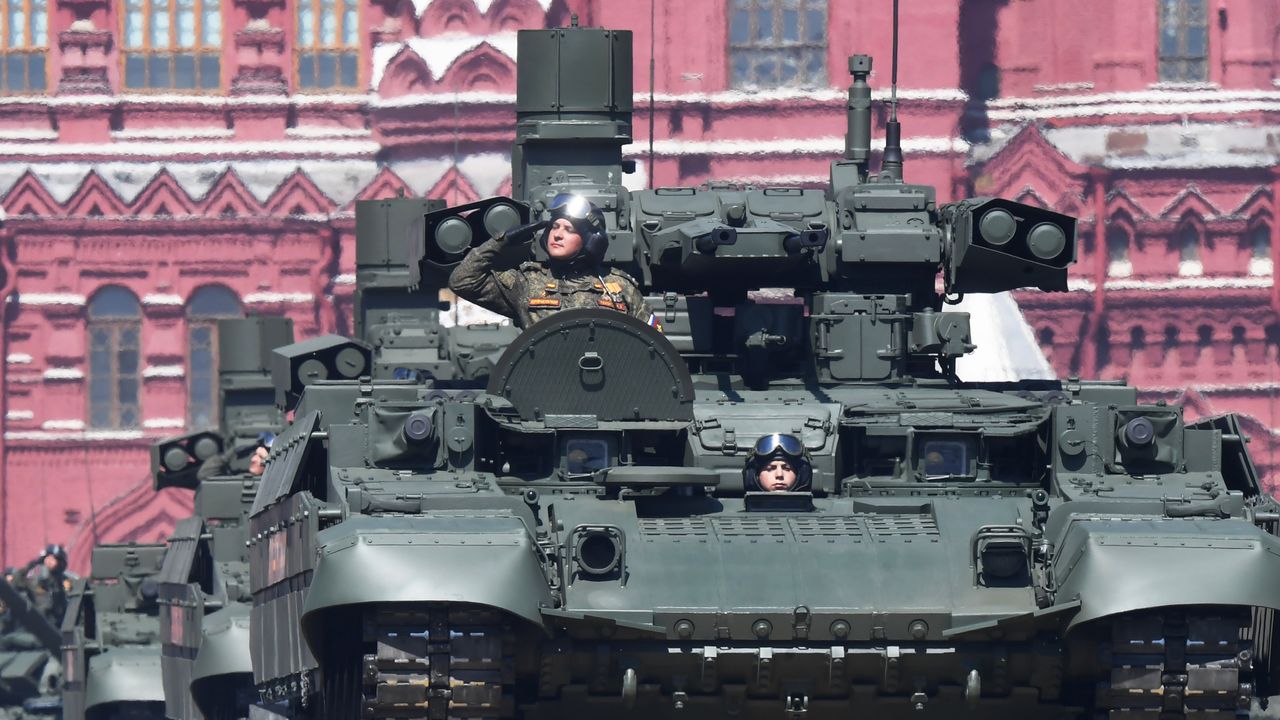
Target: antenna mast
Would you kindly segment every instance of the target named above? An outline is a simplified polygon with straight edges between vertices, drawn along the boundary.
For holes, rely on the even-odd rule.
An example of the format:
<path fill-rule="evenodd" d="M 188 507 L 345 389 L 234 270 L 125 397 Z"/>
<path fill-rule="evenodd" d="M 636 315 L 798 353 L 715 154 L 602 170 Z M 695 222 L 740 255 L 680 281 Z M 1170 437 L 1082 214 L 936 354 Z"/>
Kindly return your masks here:
<path fill-rule="evenodd" d="M 893 0 L 892 37 L 890 117 L 886 125 L 886 143 L 882 159 L 881 173 L 900 183 L 903 178 L 903 159 L 901 145 L 901 127 L 897 117 L 898 102 L 896 93 L 898 64 L 899 12 L 899 0 Z"/>

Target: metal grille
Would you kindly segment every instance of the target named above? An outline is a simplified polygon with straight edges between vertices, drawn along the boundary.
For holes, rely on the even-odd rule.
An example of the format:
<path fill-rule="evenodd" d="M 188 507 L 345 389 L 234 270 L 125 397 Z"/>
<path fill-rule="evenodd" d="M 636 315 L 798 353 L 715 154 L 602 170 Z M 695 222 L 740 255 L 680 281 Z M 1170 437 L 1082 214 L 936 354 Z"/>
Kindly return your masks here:
<path fill-rule="evenodd" d="M 639 521 L 641 536 L 684 537 L 696 536 L 703 537 L 710 535 L 710 530 L 706 522 L 700 518 L 644 518 Z"/>
<path fill-rule="evenodd" d="M 768 537 L 783 538 L 787 536 L 787 530 L 784 518 L 768 517 L 746 518 L 735 518 L 725 517 L 714 520 L 717 533 L 721 538 L 738 537 Z"/>
<path fill-rule="evenodd" d="M 820 516 L 790 518 L 791 531 L 799 542 L 810 542 L 816 539 L 823 538 L 827 539 L 842 538 L 861 540 L 865 534 L 859 518 L 852 516 Z"/>
<path fill-rule="evenodd" d="M 868 528 L 875 539 L 881 541 L 890 538 L 904 538 L 909 540 L 913 538 L 936 538 L 939 534 L 936 520 L 930 515 L 877 515 L 865 518 Z"/>

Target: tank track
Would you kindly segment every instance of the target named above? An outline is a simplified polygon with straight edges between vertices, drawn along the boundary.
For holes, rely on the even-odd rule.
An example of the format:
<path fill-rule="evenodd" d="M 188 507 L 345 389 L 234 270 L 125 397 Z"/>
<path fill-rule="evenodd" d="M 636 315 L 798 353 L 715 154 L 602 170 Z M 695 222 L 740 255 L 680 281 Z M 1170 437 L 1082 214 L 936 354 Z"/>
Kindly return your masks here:
<path fill-rule="evenodd" d="M 1248 640 L 1242 640 L 1241 628 L 1248 623 L 1248 615 L 1240 611 L 1191 608 L 1119 616 L 1111 620 L 1110 646 L 1103 648 L 1103 668 L 1109 671 L 1099 683 L 1096 701 L 1099 720 L 1228 720 L 1248 713 L 1252 694 L 1252 649 Z"/>
<path fill-rule="evenodd" d="M 363 685 L 362 718 L 368 720 L 419 718 L 430 720 L 499 720 L 514 717 L 514 634 L 500 614 L 466 607 L 441 605 L 424 610 L 380 610 L 366 620 L 364 636 L 377 647 L 375 652 L 363 656 Z"/>

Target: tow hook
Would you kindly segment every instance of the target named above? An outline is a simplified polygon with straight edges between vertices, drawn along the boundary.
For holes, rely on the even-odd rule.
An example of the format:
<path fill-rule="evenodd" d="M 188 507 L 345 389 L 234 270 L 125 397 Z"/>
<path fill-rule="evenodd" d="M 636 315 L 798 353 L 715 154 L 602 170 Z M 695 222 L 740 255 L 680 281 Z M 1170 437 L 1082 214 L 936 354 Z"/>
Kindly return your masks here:
<path fill-rule="evenodd" d="M 788 696 L 785 706 L 784 715 L 788 720 L 799 720 L 807 716 L 809 699 L 807 695 L 801 694 L 793 694 Z"/>

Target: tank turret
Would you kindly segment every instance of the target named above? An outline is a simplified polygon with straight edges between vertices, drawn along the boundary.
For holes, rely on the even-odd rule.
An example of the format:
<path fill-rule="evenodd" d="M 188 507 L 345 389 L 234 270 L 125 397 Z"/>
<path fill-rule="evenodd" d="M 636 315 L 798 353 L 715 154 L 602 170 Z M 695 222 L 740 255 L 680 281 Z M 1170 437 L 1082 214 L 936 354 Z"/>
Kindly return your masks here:
<path fill-rule="evenodd" d="M 1118 381 L 968 383 L 956 374 L 955 359 L 973 350 L 970 316 L 949 306 L 963 295 L 1027 288 L 1063 291 L 1075 252 L 1075 218 L 995 197 L 939 204 L 933 187 L 907 182 L 896 103 L 892 98 L 880 167 L 873 167 L 870 57 L 851 57 L 846 142 L 826 188 L 756 187 L 721 182 L 629 192 L 620 185 L 631 121 L 628 33 L 575 27 L 520 33 L 513 195 L 443 209 L 377 210 L 407 257 L 398 273 L 427 287 L 497 229 L 550 217 L 545 202 L 560 191 L 581 194 L 602 210 L 610 237 L 606 264 L 633 274 L 656 318 L 648 323 L 610 305 L 560 310 L 530 324 L 508 345 L 480 390 L 343 373 L 339 354 L 375 351 L 338 336 L 299 343 L 277 352 L 278 398 L 296 419 L 276 443 L 249 517 L 255 685 L 274 708 L 319 718 L 780 717 L 900 716 L 1220 718 L 1275 690 L 1280 671 L 1271 619 L 1280 607 L 1280 516 L 1259 485 L 1234 418 L 1187 423 L 1178 405 L 1141 403 L 1136 389 Z M 419 347 L 397 362 L 435 361 Z"/>

